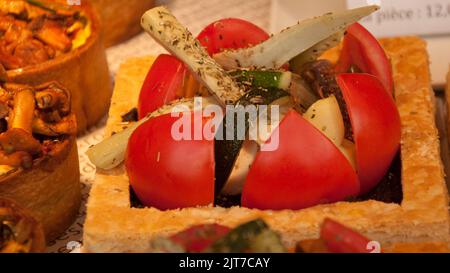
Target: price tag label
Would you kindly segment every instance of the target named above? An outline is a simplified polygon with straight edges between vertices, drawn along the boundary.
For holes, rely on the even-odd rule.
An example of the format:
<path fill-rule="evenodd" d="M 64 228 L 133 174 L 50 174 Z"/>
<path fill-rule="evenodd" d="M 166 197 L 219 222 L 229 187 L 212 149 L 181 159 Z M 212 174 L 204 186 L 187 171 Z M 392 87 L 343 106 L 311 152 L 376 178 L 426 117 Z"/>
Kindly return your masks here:
<path fill-rule="evenodd" d="M 375 13 L 363 19 L 361 23 L 373 33 L 377 36 L 386 37 L 404 35 L 420 35 L 424 36 L 439 35 L 450 35 L 450 0 L 347 0 L 347 4 L 348 8 L 353 8 L 363 6 L 370 4 L 375 4 L 381 6 L 381 9 Z"/>

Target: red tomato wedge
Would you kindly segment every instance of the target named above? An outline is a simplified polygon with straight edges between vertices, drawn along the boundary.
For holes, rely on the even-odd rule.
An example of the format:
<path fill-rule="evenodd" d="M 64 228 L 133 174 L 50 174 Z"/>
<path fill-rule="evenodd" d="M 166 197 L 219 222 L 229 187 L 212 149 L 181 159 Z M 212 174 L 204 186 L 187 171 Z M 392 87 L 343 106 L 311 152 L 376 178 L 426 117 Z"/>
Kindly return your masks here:
<path fill-rule="evenodd" d="M 187 70 L 183 62 L 182 62 L 172 55 L 162 54 L 157 57 L 149 71 L 141 88 L 138 104 L 138 108 L 139 120 L 162 106 L 178 98 L 177 93 L 182 86 L 185 77 L 185 73 Z"/>
<path fill-rule="evenodd" d="M 210 246 L 216 241 L 221 238 L 229 232 L 230 228 L 216 224 L 211 224 L 207 225 L 202 225 L 194 226 L 186 230 L 176 234 L 170 237 L 171 240 L 179 244 L 184 247 L 187 252 L 196 253 L 202 252 Z"/>
<path fill-rule="evenodd" d="M 138 198 L 144 205 L 161 209 L 173 209 L 196 206 L 208 205 L 213 203 L 214 197 L 214 140 L 176 140 L 172 135 L 172 127 L 180 118 L 172 117 L 170 113 L 149 120 L 135 130 L 129 141 L 125 159 L 125 163 L 130 182 Z M 182 115 L 191 115 L 191 128 L 194 128 L 194 123 L 206 125 L 206 119 L 192 112 L 187 112 Z"/>
<path fill-rule="evenodd" d="M 207 50 L 210 55 L 216 54 L 226 49 L 236 49 L 248 47 L 252 45 L 256 45 L 268 39 L 269 35 L 264 30 L 250 22 L 241 19 L 233 18 L 228 18 L 215 21 L 203 29 L 197 38 L 200 42 Z"/>
<path fill-rule="evenodd" d="M 392 68 L 389 60 L 384 50 L 376 38 L 366 29 L 358 23 L 355 23 L 347 29 L 347 33 L 344 38 L 343 46 L 339 60 L 336 66 L 336 71 L 339 73 L 347 73 L 352 65 L 354 65 L 364 72 L 376 76 L 382 83 L 385 89 L 389 94 L 393 95 L 393 87 Z"/>
<path fill-rule="evenodd" d="M 185 87 L 184 83 L 190 72 L 189 72 L 184 64 L 174 56 L 165 54 L 161 54 L 157 58 L 148 72 L 140 93 L 138 105 L 138 113 L 140 119 L 164 105 L 174 100 L 178 99 L 184 92 L 179 92 Z M 217 53 L 225 49 L 236 49 L 246 47 L 257 44 L 269 38 L 269 35 L 263 30 L 250 22 L 240 19 L 230 18 L 220 20 L 212 23 L 205 28 L 197 37 L 202 45 L 205 47 L 210 55 Z"/>
<path fill-rule="evenodd" d="M 392 96 L 385 92 L 384 88 L 380 81 L 374 76 L 367 74 L 341 74 L 337 76 L 337 82 L 341 89 L 346 102 L 354 134 L 356 152 L 357 170 L 361 186 L 361 194 L 366 193 L 375 187 L 377 184 L 386 173 L 399 148 L 401 131 L 399 114 Z"/>
<path fill-rule="evenodd" d="M 348 161 L 331 141 L 295 111 L 290 110 L 268 141 L 272 141 L 273 137 L 279 134 L 279 144 L 278 149 L 271 151 L 262 151 L 258 153 L 250 169 L 242 194 L 242 206 L 261 209 L 301 209 L 319 204 L 339 201 L 359 193 L 359 183 L 355 172 Z"/>
<path fill-rule="evenodd" d="M 326 218 L 323 223 L 321 229 L 321 237 L 325 243 L 329 251 L 333 253 L 369 253 L 373 250 L 368 248 L 370 240 L 365 237 L 359 233 L 333 220 Z"/>

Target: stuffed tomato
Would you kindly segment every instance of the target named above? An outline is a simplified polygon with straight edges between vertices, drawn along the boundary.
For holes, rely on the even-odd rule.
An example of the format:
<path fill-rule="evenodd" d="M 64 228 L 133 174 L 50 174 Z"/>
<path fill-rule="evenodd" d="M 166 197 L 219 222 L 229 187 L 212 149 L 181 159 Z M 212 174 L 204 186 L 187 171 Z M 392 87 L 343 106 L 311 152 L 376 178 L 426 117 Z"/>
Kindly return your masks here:
<path fill-rule="evenodd" d="M 237 19 L 225 19 L 214 22 L 205 28 L 196 39 L 164 8 L 156 8 L 147 12 L 142 19 L 143 28 L 172 54 L 160 55 L 151 68 L 142 88 L 138 108 L 140 121 L 121 136 L 114 136 L 127 141 L 125 156 L 113 162 L 124 161 L 133 190 L 144 205 L 164 209 L 211 205 L 237 205 L 260 209 L 300 209 L 320 204 L 342 201 L 371 191 L 385 175 L 398 151 L 400 140 L 400 119 L 392 93 L 392 74 L 387 57 L 377 40 L 361 26 L 353 23 L 374 11 L 376 7 L 370 6 L 339 13 L 331 13 L 300 23 L 281 33 L 271 36 L 252 23 Z M 342 36 L 345 45 L 338 65 L 319 59 L 321 54 L 339 41 Z M 240 115 L 229 110 L 238 108 L 276 111 L 276 121 L 246 113 Z M 244 120 L 244 130 L 239 131 L 236 125 L 240 118 Z M 173 136 L 180 128 L 189 129 L 182 133 L 185 137 Z M 265 131 L 258 130 L 262 121 L 266 122 Z M 206 103 L 198 105 L 201 95 Z M 365 73 L 351 73 L 356 68 Z"/>

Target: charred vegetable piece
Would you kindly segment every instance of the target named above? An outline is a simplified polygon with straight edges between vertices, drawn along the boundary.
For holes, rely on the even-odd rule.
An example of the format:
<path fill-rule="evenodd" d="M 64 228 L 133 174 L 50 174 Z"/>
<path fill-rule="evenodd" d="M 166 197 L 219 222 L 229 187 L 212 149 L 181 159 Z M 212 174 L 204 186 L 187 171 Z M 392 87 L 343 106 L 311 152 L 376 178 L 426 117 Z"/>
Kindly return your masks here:
<path fill-rule="evenodd" d="M 262 219 L 258 219 L 239 226 L 232 230 L 227 234 L 205 250 L 205 252 L 220 253 L 274 253 L 287 252 L 281 241 L 280 236 L 270 229 L 266 223 Z"/>
<path fill-rule="evenodd" d="M 249 123 L 256 117 L 250 117 L 247 111 L 245 111 L 245 107 L 256 105 L 268 105 L 277 100 L 288 95 L 288 93 L 282 90 L 274 88 L 265 89 L 263 88 L 254 88 L 241 98 L 236 105 L 235 111 L 226 113 L 226 114 L 223 120 L 223 131 L 218 130 L 215 141 L 216 183 L 215 191 L 217 196 L 219 194 L 229 178 L 232 171 L 236 163 L 237 158 L 240 152 L 249 128 Z M 233 115 L 234 117 L 228 119 L 226 115 Z M 244 121 L 244 124 L 239 124 L 240 121 Z M 245 130 L 239 132 L 238 128 Z M 243 118 L 239 115 L 246 115 Z M 230 123 L 232 120 L 233 124 Z"/>
<path fill-rule="evenodd" d="M 186 230 L 176 234 L 170 237 L 171 240 L 180 245 L 184 247 L 187 252 L 193 252 L 195 253 L 202 252 L 216 241 L 226 235 L 230 231 L 227 227 L 215 224 L 208 225 L 204 225 L 194 226 Z"/>
<path fill-rule="evenodd" d="M 288 92 L 289 92 L 293 99 L 295 104 L 300 112 L 304 112 L 313 104 L 320 98 L 319 96 L 301 77 L 293 73 L 292 78 L 291 85 Z"/>
<path fill-rule="evenodd" d="M 349 140 L 353 140 L 353 133 L 347 106 L 342 93 L 336 81 L 335 77 L 335 73 L 333 65 L 327 60 L 319 60 L 312 62 L 308 63 L 303 66 L 300 72 L 301 77 L 320 98 L 326 98 L 332 95 L 336 97 L 341 113 L 343 117 L 345 128 L 345 138 Z"/>
<path fill-rule="evenodd" d="M 121 116 L 122 120 L 122 122 L 134 122 L 138 121 L 138 112 L 137 108 L 134 108 L 125 114 Z"/>

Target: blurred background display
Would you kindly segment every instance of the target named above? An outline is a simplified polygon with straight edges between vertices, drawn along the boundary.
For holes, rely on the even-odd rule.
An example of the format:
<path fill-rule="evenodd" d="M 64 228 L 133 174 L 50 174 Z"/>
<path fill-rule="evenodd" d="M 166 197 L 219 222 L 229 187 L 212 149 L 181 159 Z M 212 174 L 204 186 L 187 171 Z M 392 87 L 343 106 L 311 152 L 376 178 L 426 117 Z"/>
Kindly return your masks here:
<path fill-rule="evenodd" d="M 437 88 L 441 88 L 444 86 L 450 60 L 450 0 L 322 0 L 318 1 L 298 0 L 272 0 L 271 5 L 271 12 L 270 31 L 276 32 L 294 23 L 299 20 L 331 11 L 357 7 L 372 4 L 381 5 L 381 10 L 366 18 L 361 23 L 378 37 L 387 37 L 407 35 L 418 35 L 426 39 L 430 56 L 433 85 Z"/>

